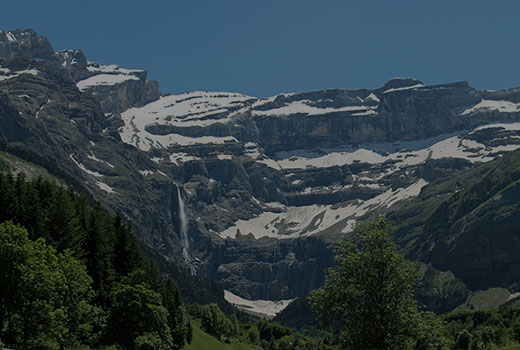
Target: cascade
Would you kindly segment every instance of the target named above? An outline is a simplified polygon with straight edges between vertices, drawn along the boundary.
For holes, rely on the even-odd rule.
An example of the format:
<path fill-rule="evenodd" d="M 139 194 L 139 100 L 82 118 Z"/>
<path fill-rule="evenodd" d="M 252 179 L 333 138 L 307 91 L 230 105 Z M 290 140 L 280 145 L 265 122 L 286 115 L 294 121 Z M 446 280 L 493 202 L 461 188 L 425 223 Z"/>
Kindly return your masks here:
<path fill-rule="evenodd" d="M 180 231 L 181 236 L 182 254 L 183 258 L 190 268 L 192 275 L 195 275 L 195 270 L 191 263 L 191 258 L 189 254 L 189 250 L 188 227 L 188 218 L 186 213 L 185 206 L 180 190 L 180 186 L 177 186 L 177 190 L 179 207 Z"/>

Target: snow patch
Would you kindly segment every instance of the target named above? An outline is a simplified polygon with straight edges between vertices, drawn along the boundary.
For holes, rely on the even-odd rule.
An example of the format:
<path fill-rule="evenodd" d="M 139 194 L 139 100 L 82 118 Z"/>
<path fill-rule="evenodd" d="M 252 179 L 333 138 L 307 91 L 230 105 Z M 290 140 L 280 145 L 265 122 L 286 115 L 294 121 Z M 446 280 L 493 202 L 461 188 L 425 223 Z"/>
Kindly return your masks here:
<path fill-rule="evenodd" d="M 133 75 L 127 75 L 103 74 L 99 74 L 80 81 L 76 85 L 80 91 L 84 91 L 94 86 L 107 85 L 113 85 L 122 83 L 129 80 L 139 80 L 139 78 Z"/>
<path fill-rule="evenodd" d="M 97 177 L 103 177 L 103 175 L 99 173 L 88 169 L 81 163 L 74 159 L 73 154 L 68 155 L 75 164 L 77 166 L 84 172 L 90 175 Z"/>
<path fill-rule="evenodd" d="M 16 42 L 17 40 L 15 36 L 14 36 L 12 32 L 6 32 L 6 36 L 8 40 L 11 44 L 11 42 Z"/>
<path fill-rule="evenodd" d="M 248 300 L 240 297 L 234 294 L 229 291 L 225 290 L 224 293 L 224 297 L 227 301 L 238 309 L 247 312 L 252 313 L 256 315 L 263 316 L 268 319 L 273 318 L 279 313 L 287 307 L 287 306 L 296 299 L 293 299 L 276 301 L 264 300 Z"/>
<path fill-rule="evenodd" d="M 97 180 L 94 180 L 95 184 L 102 190 L 110 194 L 114 194 L 116 193 L 112 187 L 105 183 Z"/>
<path fill-rule="evenodd" d="M 25 74 L 29 74 L 34 76 L 38 75 L 39 71 L 38 70 L 33 68 L 34 69 L 29 69 L 20 71 L 16 71 L 14 74 L 8 75 L 0 75 L 0 81 L 6 80 L 18 77 L 21 75 Z"/>
<path fill-rule="evenodd" d="M 453 158 L 465 159 L 471 162 L 486 162 L 494 159 L 494 154 L 500 151 L 519 149 L 520 145 L 513 145 L 488 147 L 473 140 L 462 138 L 466 131 L 461 131 L 455 133 L 436 136 L 425 140 L 393 142 L 369 143 L 363 143 L 356 147 L 350 146 L 344 146 L 332 148 L 321 148 L 313 150 L 298 150 L 278 152 L 272 158 L 256 160 L 275 169 L 300 169 L 350 165 L 356 162 L 371 164 L 380 164 L 391 161 L 391 166 L 397 169 L 402 167 L 420 164 L 430 159 Z M 511 131 L 520 131 L 520 123 L 498 123 L 481 126 L 469 132 L 469 136 L 476 131 L 491 128 L 501 128 Z"/>
<path fill-rule="evenodd" d="M 481 111 L 497 111 L 503 113 L 511 113 L 520 111 L 520 104 L 516 104 L 512 102 L 508 101 L 483 100 L 482 100 L 481 102 L 470 108 L 466 110 L 459 115 L 463 116 L 468 115 Z"/>
<path fill-rule="evenodd" d="M 92 151 L 90 155 L 87 155 L 87 159 L 88 158 L 95 161 L 102 163 L 112 168 L 114 168 L 114 165 L 104 160 L 99 159 L 95 156 L 93 152 Z"/>
<path fill-rule="evenodd" d="M 88 61 L 87 64 L 87 70 L 91 72 L 100 73 L 124 74 L 127 75 L 129 74 L 140 73 L 144 72 L 144 70 L 136 69 L 128 69 L 122 68 L 117 65 L 104 65 L 96 62 Z"/>
<path fill-rule="evenodd" d="M 336 108 L 320 108 L 311 105 L 313 101 L 307 100 L 302 100 L 289 103 L 288 105 L 282 107 L 265 110 L 253 110 L 252 114 L 256 116 L 280 116 L 300 114 L 309 115 L 319 115 L 342 112 L 350 112 L 367 113 L 364 115 L 377 114 L 374 107 L 366 106 L 347 106 Z"/>
<path fill-rule="evenodd" d="M 383 92 L 384 94 L 393 92 L 398 91 L 402 91 L 407 90 L 420 88 L 425 86 L 422 84 L 421 84 L 412 85 L 412 86 L 397 88 L 393 88 L 386 90 Z"/>
<path fill-rule="evenodd" d="M 228 154 L 218 154 L 217 157 L 219 160 L 229 160 L 233 159 L 233 156 Z"/>
<path fill-rule="evenodd" d="M 183 163 L 195 160 L 199 160 L 200 158 L 196 156 L 193 156 L 183 152 L 178 152 L 170 155 L 169 158 L 171 162 L 177 165 L 181 165 Z"/>
<path fill-rule="evenodd" d="M 387 209 L 398 202 L 418 195 L 427 182 L 420 178 L 416 183 L 406 187 L 388 190 L 366 201 L 356 201 L 342 206 L 324 205 L 294 206 L 278 207 L 284 211 L 280 213 L 265 212 L 249 220 L 239 220 L 230 227 L 219 233 L 222 238 L 235 238 L 238 232 L 244 235 L 252 234 L 257 239 L 264 237 L 270 237 L 282 239 L 313 235 L 328 229 L 343 222 L 343 226 L 335 228 L 341 232 L 345 231 L 346 226 L 352 227 L 356 219 L 375 209 Z"/>
<path fill-rule="evenodd" d="M 374 93 L 370 93 L 369 96 L 366 97 L 365 100 L 371 100 L 376 102 L 380 102 L 380 100 Z"/>

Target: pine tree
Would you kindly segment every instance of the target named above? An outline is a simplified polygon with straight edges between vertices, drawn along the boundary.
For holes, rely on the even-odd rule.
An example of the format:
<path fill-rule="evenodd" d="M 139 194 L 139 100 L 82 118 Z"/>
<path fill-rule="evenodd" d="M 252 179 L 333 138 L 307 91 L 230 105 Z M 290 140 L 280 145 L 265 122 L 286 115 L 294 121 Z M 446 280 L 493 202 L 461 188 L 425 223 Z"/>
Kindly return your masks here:
<path fill-rule="evenodd" d="M 121 277 L 126 275 L 138 269 L 143 267 L 143 259 L 138 247 L 136 240 L 132 233 L 129 225 L 125 224 L 121 216 L 117 215 L 113 222 L 113 228 L 115 233 L 114 256 L 114 263 L 113 263 L 116 274 Z"/>
<path fill-rule="evenodd" d="M 90 220 L 86 239 L 85 240 L 86 265 L 89 273 L 93 280 L 93 287 L 98 293 L 98 301 L 105 305 L 109 300 L 110 286 L 114 279 L 115 272 L 112 265 L 113 247 L 113 238 L 109 228 L 111 226 L 109 220 L 98 203 L 93 209 L 90 215 Z"/>

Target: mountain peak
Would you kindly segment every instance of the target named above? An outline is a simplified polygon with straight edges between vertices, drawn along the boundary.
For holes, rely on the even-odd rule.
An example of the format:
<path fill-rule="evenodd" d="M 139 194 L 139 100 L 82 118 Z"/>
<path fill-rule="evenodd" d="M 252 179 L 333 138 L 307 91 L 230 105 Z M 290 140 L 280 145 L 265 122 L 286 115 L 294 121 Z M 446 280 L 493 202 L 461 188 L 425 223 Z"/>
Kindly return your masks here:
<path fill-rule="evenodd" d="M 14 30 L 0 31 L 0 58 L 9 59 L 16 57 L 29 57 L 46 59 L 55 54 L 52 45 L 46 37 L 39 35 L 32 29 L 27 29 L 23 30 L 18 29 Z"/>

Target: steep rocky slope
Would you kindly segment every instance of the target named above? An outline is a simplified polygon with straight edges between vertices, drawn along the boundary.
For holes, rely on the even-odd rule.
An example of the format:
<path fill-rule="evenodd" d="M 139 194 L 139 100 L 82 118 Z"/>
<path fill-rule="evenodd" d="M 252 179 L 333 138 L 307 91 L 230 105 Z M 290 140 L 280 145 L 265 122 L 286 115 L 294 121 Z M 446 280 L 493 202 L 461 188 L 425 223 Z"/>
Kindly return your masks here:
<path fill-rule="evenodd" d="M 197 274 L 217 279 L 234 294 L 250 299 L 290 299 L 322 285 L 324 268 L 330 264 L 331 253 L 329 244 L 348 234 L 355 223 L 376 212 L 384 212 L 405 206 L 407 200 L 417 196 L 427 184 L 472 168 L 520 147 L 520 88 L 498 91 L 477 91 L 464 82 L 430 86 L 413 79 L 393 79 L 377 90 L 332 90 L 278 95 L 264 99 L 227 92 L 191 92 L 175 95 L 160 95 L 157 83 L 146 80 L 146 71 L 90 62 L 80 50 L 54 51 L 47 39 L 28 31 L 0 31 L 0 138 L 7 144 L 36 152 L 82 180 L 95 197 L 131 219 L 143 240 L 166 257 L 189 266 Z M 187 240 L 181 240 L 181 204 L 187 216 Z M 190 251 L 182 257 L 183 248 Z"/>
<path fill-rule="evenodd" d="M 507 288 L 518 292 L 520 276 L 520 152 L 516 151 L 495 162 L 490 170 L 468 187 L 452 196 L 440 205 L 436 211 L 429 217 L 424 227 L 420 243 L 417 247 L 417 254 L 419 258 L 430 262 L 442 270 L 451 270 L 472 289 L 485 289 L 490 286 Z"/>

